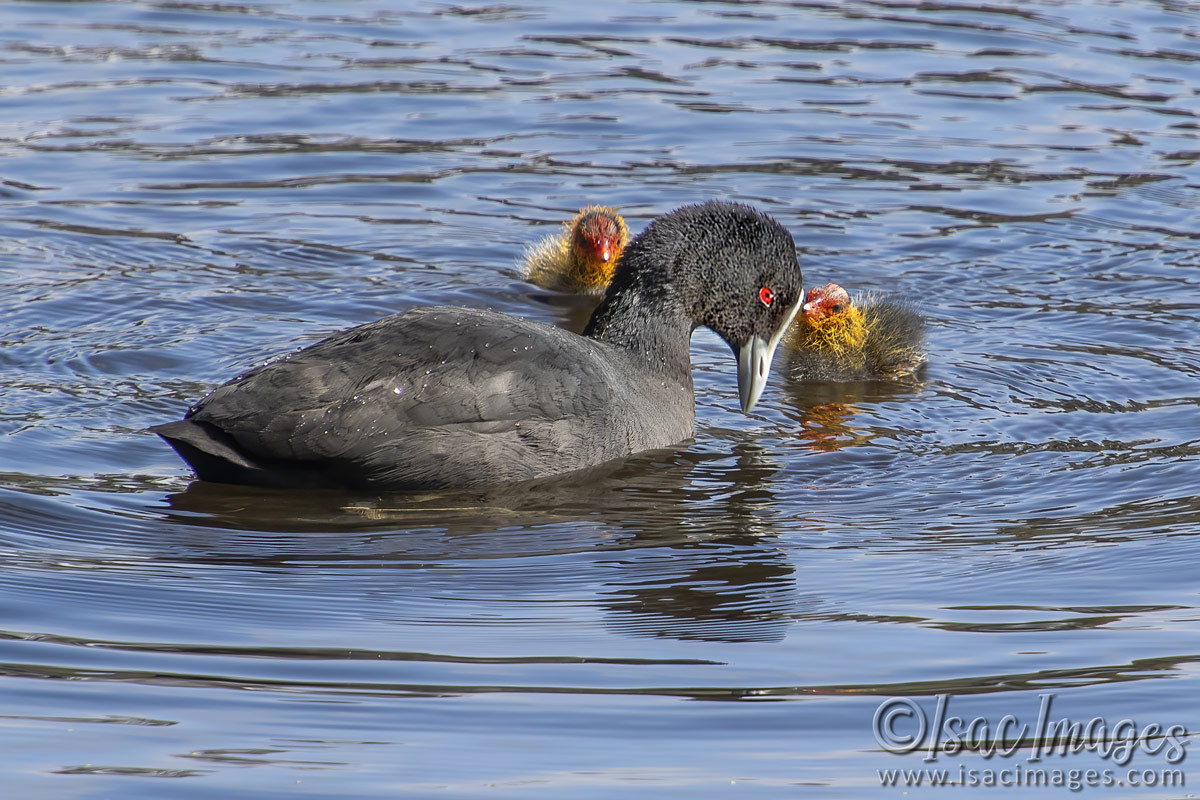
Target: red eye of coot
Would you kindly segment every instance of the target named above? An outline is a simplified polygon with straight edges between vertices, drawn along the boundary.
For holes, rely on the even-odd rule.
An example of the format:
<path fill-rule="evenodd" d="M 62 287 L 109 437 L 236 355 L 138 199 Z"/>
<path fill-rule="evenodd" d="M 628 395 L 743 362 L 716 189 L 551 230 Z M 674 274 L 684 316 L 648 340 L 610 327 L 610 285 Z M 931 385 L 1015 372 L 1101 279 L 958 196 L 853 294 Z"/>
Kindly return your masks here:
<path fill-rule="evenodd" d="M 775 298 L 773 290 L 770 287 L 764 286 L 760 289 L 759 295 L 760 301 L 766 306 L 771 306 Z"/>

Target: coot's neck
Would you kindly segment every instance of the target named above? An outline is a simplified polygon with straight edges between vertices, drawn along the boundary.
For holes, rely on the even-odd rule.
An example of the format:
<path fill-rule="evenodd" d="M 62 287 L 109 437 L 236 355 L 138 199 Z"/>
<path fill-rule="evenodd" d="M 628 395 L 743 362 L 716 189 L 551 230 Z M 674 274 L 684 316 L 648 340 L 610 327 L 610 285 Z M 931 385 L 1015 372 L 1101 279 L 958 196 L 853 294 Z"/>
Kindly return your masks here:
<path fill-rule="evenodd" d="M 672 285 L 646 286 L 640 281 L 631 281 L 620 287 L 613 286 L 596 309 L 582 335 L 629 350 L 634 355 L 644 357 L 650 366 L 672 375 L 690 374 L 690 338 L 696 324 Z"/>

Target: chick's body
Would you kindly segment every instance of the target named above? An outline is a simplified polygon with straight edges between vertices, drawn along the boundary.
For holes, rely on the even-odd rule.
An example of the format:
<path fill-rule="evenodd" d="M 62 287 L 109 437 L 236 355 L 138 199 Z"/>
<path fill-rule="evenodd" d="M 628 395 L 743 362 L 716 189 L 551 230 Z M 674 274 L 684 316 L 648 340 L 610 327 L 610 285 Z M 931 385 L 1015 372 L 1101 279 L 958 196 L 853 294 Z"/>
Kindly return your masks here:
<path fill-rule="evenodd" d="M 852 301 L 848 293 L 835 283 L 809 290 L 805 303 L 785 339 L 788 352 L 788 375 L 796 380 L 840 381 L 900 379 L 913 374 L 924 361 L 924 318 L 906 302 L 898 298 L 866 293 Z"/>

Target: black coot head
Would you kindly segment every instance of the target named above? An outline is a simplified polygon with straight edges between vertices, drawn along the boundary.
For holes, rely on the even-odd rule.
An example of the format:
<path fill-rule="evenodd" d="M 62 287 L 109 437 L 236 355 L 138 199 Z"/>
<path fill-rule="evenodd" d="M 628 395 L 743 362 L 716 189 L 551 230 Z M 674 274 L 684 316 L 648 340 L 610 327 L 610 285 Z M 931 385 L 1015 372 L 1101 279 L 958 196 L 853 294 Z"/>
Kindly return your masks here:
<path fill-rule="evenodd" d="M 747 205 L 712 200 L 702 204 L 686 206 L 654 220 L 627 248 L 613 280 L 614 288 L 625 283 L 641 283 L 643 291 L 652 286 L 665 293 L 676 291 L 695 324 L 709 327 L 728 343 L 738 360 L 738 381 L 742 410 L 750 411 L 764 389 L 775 349 L 803 300 L 802 276 L 793 239 L 784 227 L 767 215 Z"/>

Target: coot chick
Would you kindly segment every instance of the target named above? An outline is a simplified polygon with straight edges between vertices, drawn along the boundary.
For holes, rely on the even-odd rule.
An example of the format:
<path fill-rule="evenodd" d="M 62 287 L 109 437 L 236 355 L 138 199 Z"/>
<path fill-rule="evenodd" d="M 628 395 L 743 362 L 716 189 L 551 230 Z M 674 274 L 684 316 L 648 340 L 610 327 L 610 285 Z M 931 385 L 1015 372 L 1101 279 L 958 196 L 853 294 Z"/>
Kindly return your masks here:
<path fill-rule="evenodd" d="M 629 233 L 625 221 L 615 209 L 605 206 L 588 205 L 571 220 L 564 223 L 562 231 L 544 238 L 527 249 L 522 259 L 525 273 L 529 280 L 544 288 L 588 294 L 602 295 L 611 279 L 618 259 L 629 240 Z"/>
<path fill-rule="evenodd" d="M 625 249 L 610 287 L 581 335 L 491 311 L 452 307 L 419 308 L 350 329 L 232 379 L 195 405 L 183 420 L 150 428 L 169 442 L 203 480 L 273 486 L 425 489 L 489 486 L 534 479 L 587 467 L 643 450 L 673 445 L 692 436 L 695 410 L 689 352 L 690 334 L 704 324 L 728 342 L 736 357 L 741 408 L 748 413 L 764 389 L 775 349 L 803 300 L 802 276 L 791 236 L 776 221 L 750 207 L 721 201 L 683 207 L 656 219 Z"/>
<path fill-rule="evenodd" d="M 788 373 L 793 379 L 832 381 L 871 380 L 893 380 L 912 375 L 924 361 L 924 319 L 903 300 L 866 293 L 853 302 L 844 288 L 833 283 L 809 290 L 799 315 L 787 335 Z"/>

